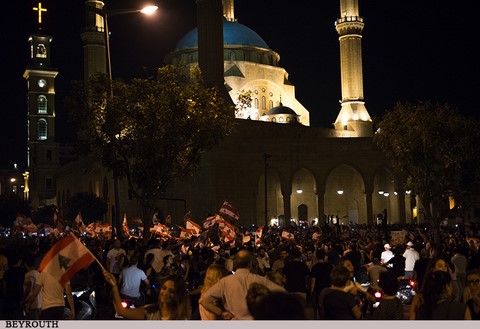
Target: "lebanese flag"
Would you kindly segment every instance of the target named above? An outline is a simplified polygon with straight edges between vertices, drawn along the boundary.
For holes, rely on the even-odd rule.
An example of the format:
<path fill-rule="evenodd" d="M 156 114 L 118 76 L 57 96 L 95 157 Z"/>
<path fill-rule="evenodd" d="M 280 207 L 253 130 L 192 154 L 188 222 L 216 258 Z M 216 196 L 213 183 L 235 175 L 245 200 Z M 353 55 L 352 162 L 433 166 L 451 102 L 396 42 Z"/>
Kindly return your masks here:
<path fill-rule="evenodd" d="M 74 221 L 74 224 L 77 226 L 79 233 L 84 234 L 82 233 L 86 232 L 86 226 L 83 221 L 83 219 L 81 213 L 82 212 L 78 212 L 78 213 Z"/>
<path fill-rule="evenodd" d="M 255 245 L 257 245 L 257 246 L 261 244 L 263 231 L 264 226 L 262 226 L 258 228 L 257 229 L 255 233 Z"/>
<path fill-rule="evenodd" d="M 187 219 L 185 225 L 186 229 L 191 233 L 197 237 L 201 230 L 202 229 L 200 225 L 199 225 L 192 220 L 191 219 Z"/>
<path fill-rule="evenodd" d="M 230 217 L 235 220 L 237 220 L 241 217 L 240 216 L 238 212 L 229 202 L 225 201 L 224 202 L 219 211 L 219 213 L 223 214 Z"/>
<path fill-rule="evenodd" d="M 122 224 L 122 228 L 124 232 L 128 235 L 129 235 L 129 229 L 128 225 L 127 216 L 125 212 Z"/>
<path fill-rule="evenodd" d="M 235 228 L 233 225 L 225 221 L 224 221 L 222 226 L 222 223 L 219 224 L 219 228 L 221 231 L 225 242 L 229 242 L 235 240 L 236 235 Z"/>
<path fill-rule="evenodd" d="M 189 231 L 182 227 L 178 225 L 177 224 L 178 229 L 179 227 L 181 231 L 180 232 L 179 239 L 190 239 L 192 238 L 192 234 Z"/>
<path fill-rule="evenodd" d="M 216 215 L 206 218 L 202 223 L 202 225 L 204 229 L 208 229 L 210 228 L 217 223 L 220 222 L 221 216 L 220 217 L 217 213 Z"/>
<path fill-rule="evenodd" d="M 93 255 L 82 242 L 75 237 L 73 233 L 63 238 L 53 245 L 43 258 L 38 270 L 41 272 L 45 271 L 57 279 L 59 283 L 63 286 L 73 277 L 76 272 L 89 266 L 96 259 Z"/>

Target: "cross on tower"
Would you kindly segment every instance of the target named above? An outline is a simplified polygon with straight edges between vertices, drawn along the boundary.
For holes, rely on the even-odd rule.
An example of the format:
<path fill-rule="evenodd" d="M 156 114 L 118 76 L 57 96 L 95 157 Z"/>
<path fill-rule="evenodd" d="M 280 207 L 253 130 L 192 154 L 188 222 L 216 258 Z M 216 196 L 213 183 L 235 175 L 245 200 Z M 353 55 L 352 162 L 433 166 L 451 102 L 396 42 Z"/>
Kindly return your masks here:
<path fill-rule="evenodd" d="M 42 12 L 46 12 L 47 10 L 46 8 L 42 8 L 42 5 L 39 1 L 38 6 L 39 7 L 33 7 L 34 12 L 35 11 L 38 11 L 38 23 L 42 23 Z"/>

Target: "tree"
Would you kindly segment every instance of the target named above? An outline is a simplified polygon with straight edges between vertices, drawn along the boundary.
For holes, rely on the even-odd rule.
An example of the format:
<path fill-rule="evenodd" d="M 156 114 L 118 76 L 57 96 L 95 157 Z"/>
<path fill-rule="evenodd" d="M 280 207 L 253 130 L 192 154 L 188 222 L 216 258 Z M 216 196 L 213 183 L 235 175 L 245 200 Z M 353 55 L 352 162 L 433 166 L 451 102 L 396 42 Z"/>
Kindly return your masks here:
<path fill-rule="evenodd" d="M 80 192 L 82 193 L 77 193 L 68 199 L 65 207 L 63 213 L 65 218 L 71 223 L 76 217 L 79 212 L 82 214 L 83 222 L 87 225 L 100 219 L 103 218 L 107 211 L 107 203 L 103 199 L 92 193 Z"/>
<path fill-rule="evenodd" d="M 479 144 L 480 137 L 477 129 L 478 121 L 471 118 L 465 118 L 447 104 L 433 104 L 429 102 L 420 102 L 416 104 L 403 104 L 399 102 L 378 121 L 378 129 L 374 136 L 374 140 L 390 161 L 392 167 L 398 176 L 403 180 L 403 188 L 411 190 L 420 197 L 425 208 L 426 219 L 430 221 L 436 228 L 440 222 L 439 211 L 442 205 L 446 205 L 449 196 L 454 198 L 456 202 L 461 201 L 465 203 L 468 198 L 462 196 L 475 194 L 475 186 L 478 186 L 479 176 L 479 161 L 480 157 Z"/>
<path fill-rule="evenodd" d="M 234 129 L 234 106 L 224 100 L 215 88 L 205 88 L 199 68 L 195 67 L 188 69 L 184 66 L 169 65 L 158 69 L 157 79 L 134 79 L 130 82 L 115 80 L 110 82 L 104 74 L 93 77 L 86 88 L 78 86 L 69 101 L 73 114 L 73 122 L 77 124 L 79 130 L 78 137 L 83 148 L 89 151 L 100 150 L 104 166 L 116 173 L 119 178 L 126 178 L 129 188 L 129 194 L 141 203 L 144 219 L 149 218 L 162 192 L 175 182 L 193 173 L 199 164 L 202 153 L 213 147 Z M 149 221 L 144 220 L 145 232 L 149 229 Z M 112 87 L 113 99 L 108 98 Z M 121 223 L 117 223 L 117 230 Z"/>

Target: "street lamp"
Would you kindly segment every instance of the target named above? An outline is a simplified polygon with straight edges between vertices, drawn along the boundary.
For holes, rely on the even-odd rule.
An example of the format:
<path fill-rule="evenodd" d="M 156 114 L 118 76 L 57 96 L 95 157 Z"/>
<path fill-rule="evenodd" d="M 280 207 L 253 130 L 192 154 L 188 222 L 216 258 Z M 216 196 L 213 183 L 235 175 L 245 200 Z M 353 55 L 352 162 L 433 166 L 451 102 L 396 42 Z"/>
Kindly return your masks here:
<path fill-rule="evenodd" d="M 108 17 L 122 14 L 139 13 L 150 15 L 154 13 L 158 8 L 158 6 L 149 5 L 140 9 L 118 9 L 108 10 L 104 4 L 102 8 L 95 7 L 88 3 L 87 8 L 91 11 L 99 15 L 103 18 L 105 44 L 106 50 L 106 60 L 108 73 L 110 92 L 110 101 L 113 101 L 113 80 L 111 64 L 110 38 L 108 24 Z M 112 220 L 112 227 L 116 228 L 118 223 L 120 223 L 120 203 L 118 175 L 114 169 L 113 174 L 114 191 L 115 207 L 115 211 Z M 115 230 L 112 228 L 112 238 L 115 238 Z"/>
<path fill-rule="evenodd" d="M 110 39 L 108 23 L 108 18 L 117 15 L 124 14 L 137 13 L 141 13 L 147 15 L 152 15 L 158 8 L 158 6 L 150 5 L 144 7 L 140 9 L 116 9 L 108 10 L 105 5 L 101 8 L 99 8 L 89 5 L 88 9 L 98 14 L 103 18 L 104 30 L 105 41 L 106 51 L 106 55 L 108 74 L 110 81 L 110 86 L 112 79 L 111 58 L 110 43 Z M 113 96 L 113 89 L 111 87 L 111 92 Z"/>

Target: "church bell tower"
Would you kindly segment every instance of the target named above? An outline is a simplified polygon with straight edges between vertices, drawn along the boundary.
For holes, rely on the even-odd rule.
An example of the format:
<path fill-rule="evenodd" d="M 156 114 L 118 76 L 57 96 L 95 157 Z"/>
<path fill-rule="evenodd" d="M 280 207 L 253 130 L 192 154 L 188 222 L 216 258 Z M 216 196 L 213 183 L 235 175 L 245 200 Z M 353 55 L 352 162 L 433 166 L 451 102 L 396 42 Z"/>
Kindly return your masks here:
<path fill-rule="evenodd" d="M 56 141 L 55 130 L 55 78 L 59 72 L 50 65 L 52 36 L 42 33 L 42 15 L 48 10 L 40 4 L 32 9 L 38 12 L 38 27 L 39 33 L 31 34 L 28 40 L 29 44 L 30 62 L 26 68 L 23 75 L 27 83 L 27 163 L 29 179 L 29 186 L 30 200 L 33 207 L 54 204 L 56 195 L 55 173 L 59 166 L 59 146 Z"/>

